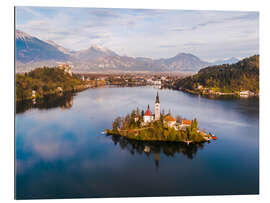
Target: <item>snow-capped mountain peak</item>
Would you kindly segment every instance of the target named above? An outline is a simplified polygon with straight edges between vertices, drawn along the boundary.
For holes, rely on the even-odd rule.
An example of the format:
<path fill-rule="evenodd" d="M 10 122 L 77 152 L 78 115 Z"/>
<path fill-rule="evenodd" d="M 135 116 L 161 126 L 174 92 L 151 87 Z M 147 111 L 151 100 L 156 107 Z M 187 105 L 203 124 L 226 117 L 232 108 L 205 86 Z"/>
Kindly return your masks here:
<path fill-rule="evenodd" d="M 26 40 L 27 39 L 31 39 L 34 38 L 30 35 L 22 31 L 18 30 L 16 30 L 16 39 Z"/>
<path fill-rule="evenodd" d="M 201 60 L 197 57 L 188 53 L 180 53 L 171 58 L 155 59 L 139 57 L 137 58 L 119 55 L 113 51 L 100 45 L 94 44 L 83 50 L 75 51 L 71 51 L 63 47 L 52 41 L 47 41 L 41 40 L 37 37 L 33 37 L 19 30 L 16 30 L 16 62 L 20 62 L 25 64 L 25 67 L 29 68 L 31 64 L 36 64 L 40 65 L 48 62 L 53 63 L 60 61 L 66 62 L 71 61 L 76 68 L 73 69 L 86 71 L 87 70 L 109 70 L 142 71 L 172 71 L 195 72 L 202 68 L 207 67 L 209 63 Z"/>
<path fill-rule="evenodd" d="M 90 48 L 90 50 L 93 50 L 105 53 L 111 53 L 112 51 L 107 48 L 104 47 L 96 44 L 92 45 Z"/>

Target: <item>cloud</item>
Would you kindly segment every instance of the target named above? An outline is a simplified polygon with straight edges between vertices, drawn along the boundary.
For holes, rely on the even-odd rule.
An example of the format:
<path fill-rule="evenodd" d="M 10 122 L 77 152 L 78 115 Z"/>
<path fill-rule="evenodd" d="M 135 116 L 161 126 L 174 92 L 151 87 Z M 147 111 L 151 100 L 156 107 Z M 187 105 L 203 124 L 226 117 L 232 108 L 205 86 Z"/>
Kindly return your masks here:
<path fill-rule="evenodd" d="M 161 45 L 157 47 L 161 48 L 173 48 L 177 46 L 175 45 Z"/>
<path fill-rule="evenodd" d="M 258 13 L 256 12 L 252 12 L 252 13 L 241 15 L 239 17 L 239 15 L 231 17 L 225 18 L 218 20 L 212 20 L 203 22 L 191 27 L 183 28 L 175 28 L 171 30 L 181 32 L 185 31 L 189 31 L 193 30 L 198 29 L 201 27 L 203 27 L 215 24 L 223 24 L 227 22 L 242 20 L 244 21 L 251 20 L 258 20 Z"/>
<path fill-rule="evenodd" d="M 226 18 L 226 20 L 245 20 L 243 21 L 249 20 L 253 20 L 257 21 L 259 17 L 259 12 L 249 12 L 246 14 L 233 17 Z"/>
<path fill-rule="evenodd" d="M 140 56 L 156 58 L 170 57 L 180 52 L 190 52 L 204 59 L 209 59 L 219 57 L 242 57 L 244 53 L 253 54 L 258 53 L 258 24 L 259 16 L 258 12 L 214 11 L 163 10 L 139 9 L 115 9 L 93 8 L 66 8 L 34 7 L 16 7 L 16 28 L 20 29 L 43 40 L 50 40 L 54 41 L 60 45 L 72 50 L 86 49 L 92 44 L 99 44 L 107 47 L 117 52 L 121 55 Z M 251 50 L 244 50 L 247 46 Z M 201 41 L 204 43 L 197 43 Z"/>
<path fill-rule="evenodd" d="M 94 15 L 99 18 L 118 18 L 121 16 L 116 13 L 106 9 L 94 9 L 96 10 L 92 10 L 88 13 L 91 15 Z"/>

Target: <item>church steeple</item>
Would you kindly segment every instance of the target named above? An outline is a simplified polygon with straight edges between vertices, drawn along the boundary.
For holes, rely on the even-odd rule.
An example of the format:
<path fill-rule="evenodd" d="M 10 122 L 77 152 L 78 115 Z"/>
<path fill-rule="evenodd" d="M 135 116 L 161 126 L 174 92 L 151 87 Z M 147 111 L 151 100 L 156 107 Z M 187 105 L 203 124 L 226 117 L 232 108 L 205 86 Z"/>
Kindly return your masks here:
<path fill-rule="evenodd" d="M 160 120 L 160 104 L 158 92 L 157 91 L 155 106 L 155 120 Z"/>
<path fill-rule="evenodd" d="M 159 96 L 157 91 L 156 100 L 155 104 L 156 103 L 160 103 L 159 100 Z"/>

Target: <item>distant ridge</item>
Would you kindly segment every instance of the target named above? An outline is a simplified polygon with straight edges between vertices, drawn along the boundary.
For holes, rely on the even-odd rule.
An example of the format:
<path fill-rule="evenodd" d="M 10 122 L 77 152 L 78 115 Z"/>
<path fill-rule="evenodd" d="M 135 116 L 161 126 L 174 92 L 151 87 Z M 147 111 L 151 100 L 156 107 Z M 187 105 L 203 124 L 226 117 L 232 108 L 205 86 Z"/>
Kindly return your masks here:
<path fill-rule="evenodd" d="M 187 53 L 180 53 L 170 58 L 157 59 L 155 60 L 150 58 L 138 57 L 121 56 L 109 49 L 98 45 L 92 45 L 87 49 L 76 51 L 72 51 L 65 48 L 50 40 L 46 41 L 41 40 L 22 31 L 16 30 L 16 72 L 25 71 L 29 71 L 30 69 L 42 66 L 53 66 L 59 63 L 69 63 L 73 65 L 73 71 L 77 72 L 106 71 L 139 71 L 162 72 L 191 72 L 195 73 L 200 69 L 212 64 L 202 60 L 193 54 Z"/>
<path fill-rule="evenodd" d="M 238 62 L 239 60 L 239 59 L 235 57 L 230 57 L 232 58 L 222 60 L 218 60 L 213 63 L 213 65 L 217 65 L 228 64 L 233 64 Z"/>
<path fill-rule="evenodd" d="M 165 65 L 172 71 L 188 71 L 192 72 L 200 70 L 199 69 L 210 65 L 210 63 L 203 61 L 196 56 L 189 53 L 180 53 L 175 56 L 167 59 L 163 59 L 159 60 L 158 61 Z"/>
<path fill-rule="evenodd" d="M 108 49 L 97 45 L 94 45 L 89 48 L 84 50 L 78 51 L 75 54 L 76 58 L 80 60 L 88 61 L 95 60 L 102 57 L 111 56 L 119 56 L 116 53 Z"/>

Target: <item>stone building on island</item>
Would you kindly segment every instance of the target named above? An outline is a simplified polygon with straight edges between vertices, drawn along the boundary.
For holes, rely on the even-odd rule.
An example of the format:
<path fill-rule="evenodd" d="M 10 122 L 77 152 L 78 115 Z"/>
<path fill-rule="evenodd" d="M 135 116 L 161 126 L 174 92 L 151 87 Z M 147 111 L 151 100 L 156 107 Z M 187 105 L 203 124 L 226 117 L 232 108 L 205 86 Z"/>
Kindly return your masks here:
<path fill-rule="evenodd" d="M 182 119 L 182 120 L 177 122 L 175 118 L 169 112 L 167 115 L 163 115 L 163 124 L 168 127 L 174 128 L 177 130 L 184 129 L 192 124 L 190 120 Z M 143 115 L 143 125 L 144 125 L 153 121 L 161 120 L 160 119 L 161 115 L 160 110 L 160 102 L 158 92 L 157 92 L 155 104 L 155 114 L 153 115 L 150 109 L 149 103 L 147 109 Z M 138 116 L 137 116 L 133 118 L 137 120 L 138 120 Z"/>
<path fill-rule="evenodd" d="M 174 127 L 176 124 L 176 119 L 170 115 L 168 115 L 164 117 L 163 122 L 163 123 L 169 127 Z"/>
<path fill-rule="evenodd" d="M 153 121 L 153 116 L 149 106 L 148 104 L 148 107 L 146 111 L 147 112 L 145 112 L 143 117 L 144 123 L 148 123 L 152 121 Z"/>
<path fill-rule="evenodd" d="M 148 123 L 153 121 L 154 120 L 160 120 L 160 107 L 159 96 L 157 92 L 157 94 L 155 104 L 155 113 L 153 116 L 149 106 L 149 103 L 147 109 L 143 116 L 144 123 Z"/>
<path fill-rule="evenodd" d="M 160 105 L 158 91 L 157 94 L 155 104 L 155 120 L 160 120 Z"/>

